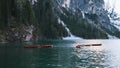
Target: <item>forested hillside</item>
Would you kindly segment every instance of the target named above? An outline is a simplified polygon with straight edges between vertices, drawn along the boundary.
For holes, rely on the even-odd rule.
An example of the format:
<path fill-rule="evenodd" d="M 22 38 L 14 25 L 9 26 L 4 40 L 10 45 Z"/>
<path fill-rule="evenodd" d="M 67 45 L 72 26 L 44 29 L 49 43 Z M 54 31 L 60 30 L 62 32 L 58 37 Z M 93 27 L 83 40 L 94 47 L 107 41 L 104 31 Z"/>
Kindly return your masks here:
<path fill-rule="evenodd" d="M 81 37 L 87 39 L 106 39 L 110 37 L 108 36 L 113 36 L 119 38 L 120 38 L 120 31 L 113 25 L 112 25 L 110 20 L 108 11 L 104 9 L 104 1 L 102 0 L 79 0 L 75 1 L 71 0 L 0 0 L 0 42 L 14 42 L 29 41 L 33 41 L 51 39 L 62 39 L 65 37 L 69 37 L 74 36 Z"/>
<path fill-rule="evenodd" d="M 53 1 L 55 0 L 38 0 L 33 6 L 36 18 L 36 19 L 38 23 L 38 27 L 40 28 L 37 28 L 42 30 L 39 32 L 42 32 L 42 37 L 46 38 L 47 39 L 63 39 L 61 38 L 67 36 L 67 32 L 63 26 L 61 25 L 63 24 L 58 23 L 58 20 L 57 15 L 54 10 L 53 7 Z"/>
<path fill-rule="evenodd" d="M 34 11 L 33 13 L 32 7 L 29 1 L 27 0 L 0 0 L 0 41 L 26 41 L 31 40 L 27 38 L 29 34 L 29 36 L 30 36 L 32 32 L 30 32 L 30 30 L 33 31 L 34 26 L 37 22 L 35 20 Z"/>
<path fill-rule="evenodd" d="M 12 41 L 10 42 L 19 41 L 28 41 L 42 39 L 63 39 L 61 38 L 67 36 L 67 32 L 61 24 L 59 24 L 55 14 L 52 8 L 52 2 L 47 0 L 46 1 L 44 0 L 39 0 L 34 6 L 31 1 L 27 0 L 0 0 L 0 41 Z M 34 11 L 33 9 L 34 7 Z"/>

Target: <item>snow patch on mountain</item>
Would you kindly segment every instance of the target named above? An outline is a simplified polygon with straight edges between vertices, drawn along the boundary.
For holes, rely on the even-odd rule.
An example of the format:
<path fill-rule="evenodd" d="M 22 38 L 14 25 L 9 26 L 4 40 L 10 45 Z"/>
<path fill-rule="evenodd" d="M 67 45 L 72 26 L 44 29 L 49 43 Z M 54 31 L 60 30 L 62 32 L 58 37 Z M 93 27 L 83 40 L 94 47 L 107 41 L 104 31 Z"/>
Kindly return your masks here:
<path fill-rule="evenodd" d="M 67 31 L 68 33 L 68 37 L 64 37 L 63 40 L 67 40 L 78 39 L 83 39 L 81 38 L 76 36 L 71 33 L 69 29 L 63 21 L 59 18 L 58 19 L 58 23 L 63 25 Z"/>
<path fill-rule="evenodd" d="M 81 40 L 84 38 L 73 36 L 69 37 L 64 37 L 63 40 L 78 40 L 76 39 Z"/>
<path fill-rule="evenodd" d="M 68 7 L 70 7 L 70 3 L 71 1 L 69 0 L 65 0 L 63 4 L 62 3 L 62 7 L 70 8 Z"/>
<path fill-rule="evenodd" d="M 120 32 L 120 10 L 118 9 L 120 6 L 120 4 L 118 4 L 120 1 L 118 0 L 113 1 L 115 0 L 104 0 L 105 4 L 105 8 L 107 12 L 108 10 L 108 16 L 112 25 L 118 29 Z"/>
<path fill-rule="evenodd" d="M 119 29 L 120 32 L 120 25 L 118 25 L 114 24 L 114 26 L 118 29 Z"/>
<path fill-rule="evenodd" d="M 34 3 L 38 1 L 36 0 L 28 0 L 32 2 L 33 5 Z"/>
<path fill-rule="evenodd" d="M 108 34 L 108 38 L 111 39 L 120 39 L 116 37 Z"/>
<path fill-rule="evenodd" d="M 63 25 L 63 28 L 64 26 L 67 31 L 69 36 L 73 36 L 69 29 L 63 21 L 59 18 L 58 19 L 58 23 Z"/>
<path fill-rule="evenodd" d="M 93 4 L 94 2 L 91 0 L 89 2 L 89 4 Z"/>
<path fill-rule="evenodd" d="M 118 15 L 110 16 L 109 14 L 108 16 L 112 25 L 116 27 L 118 29 L 119 29 L 120 32 L 120 20 Z"/>
<path fill-rule="evenodd" d="M 81 11 L 83 19 L 85 18 L 85 14 L 84 11 Z"/>

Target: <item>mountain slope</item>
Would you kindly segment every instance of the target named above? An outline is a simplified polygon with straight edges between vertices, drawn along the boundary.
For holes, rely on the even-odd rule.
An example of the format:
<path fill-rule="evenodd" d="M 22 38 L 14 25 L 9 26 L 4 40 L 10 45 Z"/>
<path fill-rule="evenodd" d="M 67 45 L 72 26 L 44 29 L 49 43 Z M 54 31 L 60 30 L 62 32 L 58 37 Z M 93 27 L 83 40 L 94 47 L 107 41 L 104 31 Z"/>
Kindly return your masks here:
<path fill-rule="evenodd" d="M 68 35 L 67 30 L 66 32 L 65 27 L 63 27 L 61 23 L 58 22 L 58 17 L 57 19 L 56 14 L 54 10 L 53 9 L 53 0 L 45 0 L 41 1 L 43 0 L 39 0 L 36 2 L 35 3 L 33 6 L 36 18 L 38 22 L 38 29 L 41 29 L 40 31 L 38 30 L 38 32 L 41 32 L 42 38 L 43 39 L 62 39 L 62 37 L 64 37 Z"/>
<path fill-rule="evenodd" d="M 108 38 L 106 33 L 102 30 L 96 26 L 91 26 L 96 24 L 94 24 L 89 22 L 88 18 L 83 19 L 83 15 L 88 15 L 84 13 L 83 14 L 80 8 L 76 7 L 77 6 L 79 5 L 73 3 L 69 0 L 58 0 L 54 1 L 54 0 L 49 1 L 45 0 L 44 1 L 38 0 L 38 1 L 34 3 L 34 8 L 36 15 L 37 21 L 38 19 L 40 29 L 43 29 L 41 30 L 42 32 L 44 37 L 50 39 L 59 38 L 59 37 L 61 38 L 66 36 L 70 36 L 68 29 L 66 34 L 65 28 L 68 27 L 73 35 L 84 38 L 92 39 L 93 38 Z M 48 26 L 48 25 L 52 24 L 50 25 L 55 29 L 57 27 L 52 25 L 59 24 L 58 26 L 60 26 L 59 22 L 56 20 L 59 19 L 65 24 L 67 25 L 65 26 L 61 24 L 62 25 L 61 28 L 58 28 L 56 29 L 63 29 L 59 31 L 59 30 L 57 31 L 58 33 L 57 35 L 56 31 L 57 30 L 51 30 L 52 28 Z M 76 2 L 78 1 L 74 1 L 72 2 Z M 50 33 L 48 32 L 51 31 Z M 79 3 L 81 3 L 80 1 Z M 55 36 L 56 34 L 56 38 Z"/>
<path fill-rule="evenodd" d="M 4 0 L 0 0 L 0 41 L 6 41 L 10 42 L 21 41 L 30 41 L 48 39 L 62 39 L 65 37 L 79 37 L 87 39 L 108 39 L 109 37 L 120 38 L 120 33 L 119 24 L 116 24 L 111 21 L 115 21 L 114 22 L 119 20 L 120 19 L 116 17 L 115 13 L 111 13 L 105 8 L 104 7 L 105 5 L 104 0 L 12 0 L 8 1 Z"/>
<path fill-rule="evenodd" d="M 55 7 L 55 9 L 58 15 L 65 23 L 66 24 L 67 24 L 69 28 L 74 35 L 79 36 L 85 38 L 106 38 L 110 37 L 107 35 L 112 35 L 117 37 L 120 38 L 120 33 L 118 29 L 113 25 L 112 25 L 110 20 L 108 11 L 104 8 L 104 1 L 102 0 L 74 0 L 76 1 L 70 0 L 57 0 L 55 6 L 57 5 L 57 7 Z"/>
<path fill-rule="evenodd" d="M 33 11 L 30 3 L 29 0 L 8 0 L 10 1 L 6 0 L 0 0 L 0 41 L 7 41 L 11 42 L 22 41 L 29 41 L 33 39 L 33 37 L 34 33 L 33 33 L 35 25 L 33 24 L 36 24 L 35 19 L 34 13 Z"/>

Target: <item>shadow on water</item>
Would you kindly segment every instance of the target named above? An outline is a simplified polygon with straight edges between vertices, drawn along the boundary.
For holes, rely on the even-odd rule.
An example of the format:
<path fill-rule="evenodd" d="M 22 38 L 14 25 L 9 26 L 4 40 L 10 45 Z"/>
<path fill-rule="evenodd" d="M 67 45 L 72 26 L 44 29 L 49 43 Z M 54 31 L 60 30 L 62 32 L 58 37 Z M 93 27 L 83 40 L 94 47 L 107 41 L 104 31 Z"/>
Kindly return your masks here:
<path fill-rule="evenodd" d="M 0 44 L 0 68 L 119 68 L 120 64 L 120 54 L 119 56 L 120 51 L 119 49 L 120 45 L 119 41 L 115 40 L 116 41 L 106 40 L 79 40 L 75 41 L 63 40 L 50 40 L 46 41 L 34 42 L 18 43 L 10 43 Z M 48 45 L 46 44 L 50 44 L 54 45 L 54 48 L 38 49 L 27 49 L 23 48 L 23 46 L 28 45 Z M 102 43 L 102 46 L 92 47 L 84 47 L 78 48 L 80 49 L 75 48 L 75 45 L 83 43 L 96 43 L 94 42 L 98 42 Z M 113 44 L 113 43 L 115 43 L 114 47 Z M 117 51 L 119 52 L 116 52 Z M 116 59 L 118 60 L 115 60 Z"/>

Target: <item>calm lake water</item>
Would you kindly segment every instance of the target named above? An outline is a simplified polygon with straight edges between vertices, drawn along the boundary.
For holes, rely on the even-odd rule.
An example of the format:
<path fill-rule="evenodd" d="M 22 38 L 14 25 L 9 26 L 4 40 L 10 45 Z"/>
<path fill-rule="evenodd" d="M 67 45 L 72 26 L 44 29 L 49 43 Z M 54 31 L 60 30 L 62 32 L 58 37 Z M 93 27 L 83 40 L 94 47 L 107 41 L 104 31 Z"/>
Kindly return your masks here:
<path fill-rule="evenodd" d="M 0 43 L 0 68 L 120 68 L 120 40 L 60 40 L 52 41 L 48 40 L 50 41 L 43 41 L 32 43 L 33 42 L 19 43 Z M 50 44 L 54 45 L 54 48 L 38 49 L 28 49 L 22 48 L 26 45 L 47 45 L 45 44 Z M 97 46 L 83 47 L 78 49 L 74 47 L 78 44 L 88 44 L 90 43 L 102 43 L 102 46 Z"/>

